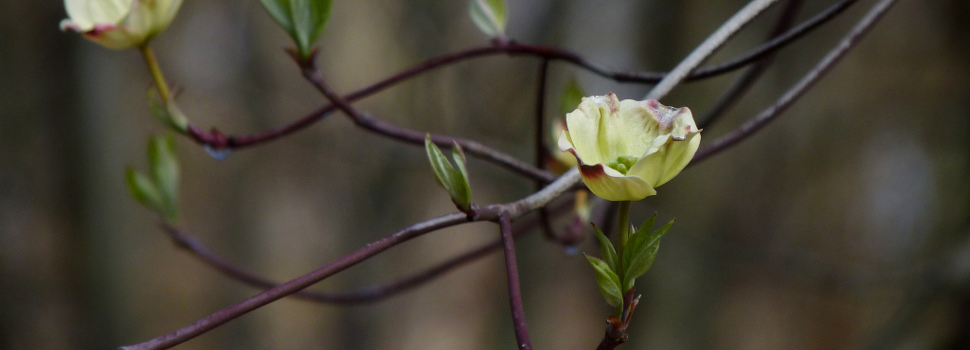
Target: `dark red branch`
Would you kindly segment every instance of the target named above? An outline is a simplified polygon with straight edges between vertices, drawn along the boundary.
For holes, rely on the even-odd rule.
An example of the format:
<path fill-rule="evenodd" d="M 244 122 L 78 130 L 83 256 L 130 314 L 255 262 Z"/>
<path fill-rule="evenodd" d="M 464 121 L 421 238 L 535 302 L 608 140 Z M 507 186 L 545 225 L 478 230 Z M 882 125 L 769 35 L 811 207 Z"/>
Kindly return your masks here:
<path fill-rule="evenodd" d="M 542 168 L 548 155 L 546 147 L 545 138 L 546 133 L 544 121 L 544 111 L 547 80 L 546 78 L 549 65 L 549 59 L 542 59 L 538 71 L 536 94 L 536 108 L 534 118 L 534 156 L 535 154 L 534 165 L 538 168 Z M 535 182 L 536 189 L 541 189 L 545 183 L 539 181 Z"/>
<path fill-rule="evenodd" d="M 802 23 L 781 35 L 745 53 L 725 62 L 698 68 L 685 80 L 692 81 L 707 78 L 732 71 L 757 61 L 764 57 L 793 42 L 832 19 L 859 0 L 842 0 Z"/>
<path fill-rule="evenodd" d="M 321 303 L 344 304 L 359 304 L 377 302 L 387 297 L 395 295 L 426 283 L 447 272 L 486 256 L 493 251 L 501 246 L 501 239 L 456 256 L 430 268 L 397 281 L 380 286 L 345 293 L 323 292 L 318 292 L 303 290 L 293 294 L 293 297 Z M 276 283 L 232 264 L 212 252 L 202 244 L 178 228 L 165 224 L 160 225 L 178 246 L 186 250 L 208 265 L 228 276 L 251 286 L 263 289 L 269 289 L 279 286 Z"/>
<path fill-rule="evenodd" d="M 344 270 L 398 244 L 431 231 L 468 222 L 465 213 L 453 213 L 414 225 L 373 242 L 358 250 L 321 267 L 311 272 L 261 293 L 197 321 L 176 331 L 140 344 L 119 348 L 122 349 L 163 349 L 171 347 L 193 338 L 255 309 L 302 290 L 336 273 Z"/>
<path fill-rule="evenodd" d="M 532 346 L 528 331 L 522 299 L 519 275 L 518 273 L 515 249 L 511 223 L 511 218 L 509 212 L 502 212 L 499 218 L 500 229 L 505 257 L 511 313 L 517 341 L 517 349 L 526 350 L 531 350 Z"/>
<path fill-rule="evenodd" d="M 210 315 L 178 330 L 144 343 L 122 348 L 127 349 L 151 349 L 166 348 L 179 344 L 264 305 L 299 291 L 403 242 L 432 231 L 469 222 L 468 216 L 463 213 L 453 213 L 416 224 L 369 244 L 354 252 L 325 265 L 311 272 Z M 811 71 L 771 107 L 740 129 L 700 151 L 695 158 L 695 162 L 729 147 L 754 133 L 799 97 L 861 38 L 892 4 L 895 0 L 882 0 L 857 24 L 856 28 Z M 516 202 L 489 206 L 477 212 L 473 220 L 494 220 L 503 217 L 503 223 L 507 223 L 513 218 L 543 206 L 574 184 L 578 179 L 576 172 L 571 171 L 544 189 L 531 196 Z M 317 87 L 336 105 L 360 124 L 368 125 L 377 131 L 388 124 L 372 123 L 373 117 L 355 111 L 349 103 L 329 89 L 324 83 Z M 228 138 L 217 133 L 207 135 L 228 144 Z M 205 140 L 204 133 L 194 129 L 193 135 Z M 512 249 L 514 259 L 514 246 L 510 243 L 505 243 L 507 251 Z M 502 231 L 511 233 L 511 229 L 503 225 Z M 409 134 L 405 133 L 399 136 L 406 141 Z M 545 57 L 568 60 L 550 55 Z M 510 292 L 513 279 L 510 272 Z M 528 344 L 520 338 L 520 344 Z M 303 66 L 305 75 L 308 67 Z M 524 313 L 521 318 L 524 327 Z M 513 316 L 516 309 L 513 304 Z M 509 53 L 515 52 L 509 48 Z"/>
<path fill-rule="evenodd" d="M 376 302 L 386 298 L 406 291 L 430 281 L 454 269 L 458 268 L 483 257 L 495 250 L 502 247 L 502 240 L 498 238 L 486 244 L 456 256 L 425 270 L 413 274 L 405 278 L 380 286 L 345 293 L 301 291 L 292 296 L 313 302 L 343 304 L 355 304 Z M 161 223 L 160 227 L 166 232 L 175 244 L 213 268 L 229 277 L 258 288 L 266 289 L 275 288 L 278 284 L 270 280 L 231 263 L 209 250 L 206 246 L 184 231 L 168 224 Z M 516 238 L 529 232 L 537 226 L 538 220 L 532 219 L 516 225 L 513 231 Z M 570 207 L 570 203 L 564 201 L 554 205 L 548 210 L 560 214 Z"/>
<path fill-rule="evenodd" d="M 754 84 L 763 74 L 771 64 L 775 55 L 770 54 L 765 56 L 751 67 L 740 77 L 733 84 L 704 115 L 697 122 L 698 128 L 703 129 L 708 127 L 727 112 Z M 769 40 L 785 32 L 792 26 L 803 0 L 789 0 L 786 6 L 778 20 L 774 29 L 767 38 Z"/>
<path fill-rule="evenodd" d="M 548 60 L 562 60 L 606 78 L 623 83 L 656 83 L 667 74 L 663 72 L 637 72 L 613 70 L 593 62 L 574 52 L 556 47 L 523 44 L 507 41 L 496 41 L 490 46 L 474 48 L 433 58 L 344 96 L 347 101 L 353 102 L 374 94 L 425 72 L 469 59 L 500 54 L 536 56 Z M 686 80 L 691 81 L 702 79 L 730 72 L 759 60 L 763 57 L 795 41 L 799 38 L 832 19 L 858 0 L 843 0 L 785 33 L 738 57 L 721 63 L 698 68 Z M 325 105 L 290 124 L 277 128 L 243 136 L 227 136 L 215 129 L 208 132 L 195 126 L 189 125 L 189 135 L 197 142 L 215 149 L 243 148 L 274 140 L 303 129 L 325 118 L 336 109 L 334 105 Z"/>
<path fill-rule="evenodd" d="M 536 108 L 534 118 L 534 165 L 542 169 L 549 155 L 544 136 L 547 132 L 544 121 L 546 88 L 547 86 L 547 77 L 549 66 L 549 59 L 541 59 L 541 61 L 538 71 L 536 94 Z M 539 208 L 539 218 L 544 235 L 547 239 L 558 242 L 559 238 L 552 227 L 549 216 L 545 208 Z M 544 183 L 540 181 L 535 181 L 536 189 L 541 189 Z"/>
<path fill-rule="evenodd" d="M 847 53 L 851 50 L 882 16 L 894 2 L 894 0 L 883 0 L 872 8 L 841 41 L 820 60 L 817 65 L 804 75 L 801 80 L 784 93 L 777 101 L 745 124 L 696 152 L 691 164 L 698 162 L 733 146 L 749 137 L 772 121 L 802 96 Z"/>
<path fill-rule="evenodd" d="M 394 246 L 429 232 L 474 221 L 491 221 L 498 220 L 500 215 L 506 214 L 512 217 L 518 217 L 548 204 L 566 191 L 579 180 L 578 172 L 574 170 L 565 174 L 542 190 L 514 202 L 484 206 L 471 219 L 467 214 L 459 212 L 449 214 L 414 224 L 402 230 L 366 245 L 358 250 L 297 278 L 207 316 L 193 323 L 173 332 L 142 343 L 119 348 L 128 350 L 141 349 L 165 349 L 179 344 L 193 338 L 260 307 L 291 294 L 298 292 L 339 272 L 347 269 Z"/>
<path fill-rule="evenodd" d="M 424 145 L 425 133 L 390 124 L 356 109 L 345 99 L 334 91 L 325 81 L 311 56 L 309 60 L 303 62 L 297 61 L 301 66 L 304 77 L 335 106 L 349 117 L 357 125 L 363 129 L 401 141 L 417 145 Z M 459 144 L 465 153 L 472 154 L 539 181 L 547 183 L 553 181 L 557 176 L 520 161 L 509 155 L 490 148 L 475 141 L 433 134 L 430 139 L 441 148 L 451 148 L 453 143 Z"/>

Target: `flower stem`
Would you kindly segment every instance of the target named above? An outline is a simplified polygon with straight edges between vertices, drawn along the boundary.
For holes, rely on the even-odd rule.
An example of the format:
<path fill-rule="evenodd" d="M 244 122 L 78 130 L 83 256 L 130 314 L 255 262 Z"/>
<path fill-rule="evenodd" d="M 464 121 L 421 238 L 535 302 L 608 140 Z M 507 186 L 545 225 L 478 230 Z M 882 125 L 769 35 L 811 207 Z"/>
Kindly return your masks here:
<path fill-rule="evenodd" d="M 146 64 L 151 74 L 162 101 L 166 104 L 168 103 L 170 95 L 170 91 L 160 67 L 153 51 L 149 45 L 147 44 L 138 47 L 143 56 Z"/>

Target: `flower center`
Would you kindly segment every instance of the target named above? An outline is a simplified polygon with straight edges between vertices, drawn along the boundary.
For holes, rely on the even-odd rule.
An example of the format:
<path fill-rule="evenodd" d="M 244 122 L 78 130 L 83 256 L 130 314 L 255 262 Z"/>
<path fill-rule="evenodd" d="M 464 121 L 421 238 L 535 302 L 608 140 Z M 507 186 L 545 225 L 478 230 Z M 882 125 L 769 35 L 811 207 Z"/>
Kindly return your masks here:
<path fill-rule="evenodd" d="M 627 171 L 637 162 L 637 158 L 630 156 L 620 156 L 615 160 L 607 162 L 605 165 L 611 168 L 616 170 L 622 174 L 626 175 Z"/>

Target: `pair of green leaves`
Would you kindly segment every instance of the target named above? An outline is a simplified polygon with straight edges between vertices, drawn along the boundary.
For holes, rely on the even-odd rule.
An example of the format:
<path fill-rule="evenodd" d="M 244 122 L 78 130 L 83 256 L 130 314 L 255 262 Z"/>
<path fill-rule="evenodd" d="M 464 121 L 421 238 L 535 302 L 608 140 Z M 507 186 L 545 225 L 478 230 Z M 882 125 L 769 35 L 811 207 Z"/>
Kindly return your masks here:
<path fill-rule="evenodd" d="M 178 224 L 178 210 L 177 195 L 180 169 L 178 162 L 174 137 L 169 134 L 165 136 L 151 136 L 148 145 L 148 156 L 150 171 L 150 176 L 146 176 L 129 166 L 126 170 L 125 179 L 130 194 L 140 203 L 146 207 L 163 215 L 169 223 Z"/>
<path fill-rule="evenodd" d="M 491 38 L 505 38 L 505 28 L 507 21 L 507 12 L 506 5 L 504 0 L 470 0 L 469 12 L 473 21 L 480 30 L 487 36 Z"/>
<path fill-rule="evenodd" d="M 601 247 L 602 259 L 586 255 L 588 261 L 594 269 L 598 286 L 607 303 L 616 308 L 618 315 L 622 310 L 624 293 L 634 287 L 636 279 L 648 271 L 656 257 L 661 239 L 673 225 L 675 220 L 671 221 L 659 229 L 651 231 L 657 215 L 653 215 L 648 219 L 636 230 L 630 236 L 620 258 L 613 245 L 600 229 L 594 226 L 594 230 Z"/>
<path fill-rule="evenodd" d="M 300 58 L 305 60 L 309 58 L 313 44 L 321 34 L 329 18 L 333 0 L 260 0 L 273 19 L 290 35 L 296 44 Z"/>
<path fill-rule="evenodd" d="M 452 200 L 463 212 L 467 212 L 470 208 L 470 202 L 471 192 L 466 167 L 465 168 L 466 159 L 460 145 L 454 142 L 452 156 L 457 168 L 451 164 L 438 147 L 431 140 L 431 134 L 426 134 L 425 142 L 426 152 L 432 168 L 437 183 L 448 192 Z"/>

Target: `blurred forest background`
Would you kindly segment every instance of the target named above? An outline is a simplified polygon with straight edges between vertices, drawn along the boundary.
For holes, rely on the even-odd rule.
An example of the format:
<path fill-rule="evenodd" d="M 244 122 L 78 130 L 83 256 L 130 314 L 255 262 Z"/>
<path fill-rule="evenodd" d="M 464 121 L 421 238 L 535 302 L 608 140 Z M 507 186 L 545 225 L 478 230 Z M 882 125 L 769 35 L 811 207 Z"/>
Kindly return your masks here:
<path fill-rule="evenodd" d="M 636 223 L 657 210 L 661 220 L 678 219 L 653 268 L 637 286 L 644 297 L 632 324 L 630 349 L 970 349 L 970 2 L 963 0 L 901 0 L 852 53 L 779 120 L 740 145 L 692 167 L 653 196 L 632 206 Z M 0 208 L 0 349 L 109 349 L 167 333 L 258 292 L 214 271 L 174 246 L 156 224 L 156 218 L 128 196 L 123 179 L 125 165 L 146 169 L 145 146 L 148 135 L 164 130 L 149 114 L 144 98 L 151 81 L 136 50 L 114 52 L 57 29 L 66 12 L 60 1 L 0 1 Z M 444 192 L 435 186 L 423 148 L 399 144 L 355 128 L 345 117 L 336 115 L 288 138 L 241 151 L 220 162 L 187 138 L 178 139 L 183 171 L 182 205 L 184 226 L 211 249 L 238 264 L 280 281 L 298 276 L 407 225 L 455 210 Z M 179 349 L 511 349 L 514 345 L 501 252 L 496 253 L 412 291 L 369 305 L 339 306 L 284 299 L 184 344 Z M 255 0 L 187 1 L 172 26 L 153 43 L 170 83 L 183 89 L 178 102 L 194 125 L 242 135 L 284 124 L 325 104 L 281 49 L 290 42 Z M 520 42 L 561 46 L 616 69 L 663 71 L 671 68 L 747 1 L 663 0 L 510 0 L 509 35 Z M 471 138 L 530 161 L 538 58 L 499 56 L 468 61 L 423 75 L 356 104 L 379 118 L 416 129 Z M 437 55 L 488 44 L 467 16 L 467 1 L 338 1 L 320 42 L 319 65 L 335 88 L 346 93 Z M 586 261 L 533 232 L 517 243 L 526 310 L 534 344 L 540 349 L 593 349 L 600 340 L 610 309 L 601 299 Z M 481 223 L 439 231 L 407 243 L 312 288 L 345 291 L 387 282 L 434 264 L 498 236 L 496 225 Z M 862 0 L 837 19 L 782 52 L 758 84 L 726 117 L 704 131 L 705 144 L 728 132 L 769 104 L 821 58 L 874 2 Z M 476 203 L 506 202 L 530 194 L 533 183 L 472 157 L 469 166 Z M 557 117 L 561 87 L 574 76 L 590 95 L 616 92 L 622 98 L 642 98 L 650 86 L 615 83 L 562 63 L 552 63 L 546 118 Z M 663 102 L 703 115 L 741 72 L 681 86 Z M 782 7 L 777 5 L 707 62 L 723 61 L 759 44 L 766 37 Z M 798 17 L 802 21 L 835 1 L 806 1 Z M 598 248 L 588 239 L 578 248 L 593 253 Z"/>

